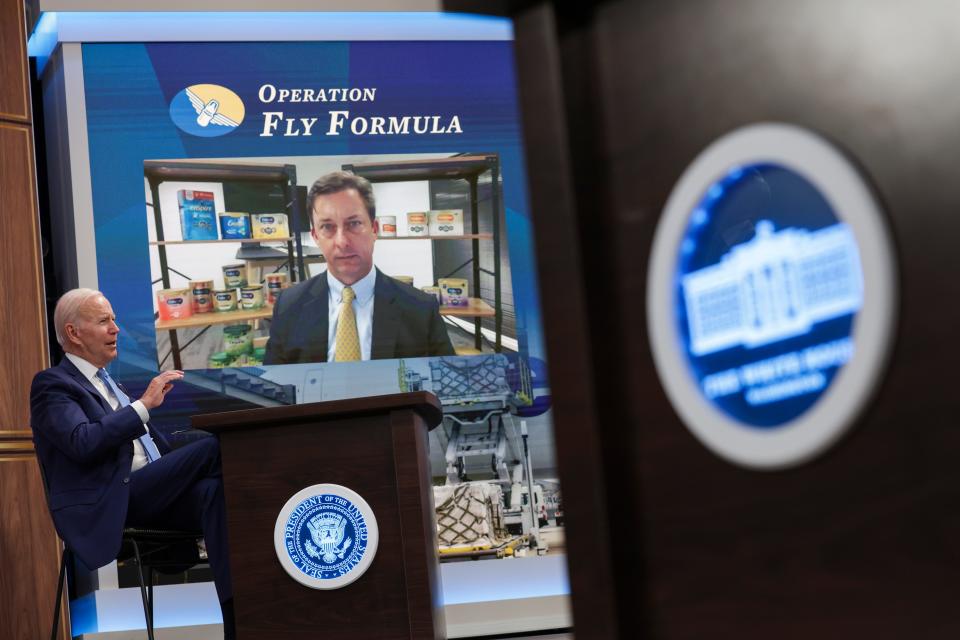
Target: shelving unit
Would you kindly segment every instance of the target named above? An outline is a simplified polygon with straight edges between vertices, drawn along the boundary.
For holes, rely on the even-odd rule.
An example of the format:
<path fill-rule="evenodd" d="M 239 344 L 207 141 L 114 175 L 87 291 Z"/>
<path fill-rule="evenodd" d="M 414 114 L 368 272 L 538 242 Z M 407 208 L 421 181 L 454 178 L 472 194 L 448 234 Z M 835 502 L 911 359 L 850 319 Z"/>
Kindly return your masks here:
<path fill-rule="evenodd" d="M 216 163 L 181 161 L 144 161 L 144 175 L 150 187 L 153 204 L 147 203 L 152 209 L 157 241 L 149 243 L 157 247 L 160 265 L 160 279 L 164 288 L 170 288 L 170 267 L 168 263 L 166 247 L 172 245 L 196 245 L 234 243 L 242 246 L 248 243 L 283 243 L 286 249 L 287 263 L 291 283 L 306 278 L 299 229 L 300 205 L 296 195 L 296 169 L 294 165 L 260 165 L 236 163 Z M 292 236 L 268 240 L 256 239 L 194 241 L 168 240 L 164 237 L 163 222 L 160 207 L 159 187 L 162 182 L 250 182 L 282 186 L 286 210 Z M 177 330 L 267 318 L 273 313 L 269 306 L 260 309 L 197 314 L 185 319 L 166 321 L 156 320 L 156 331 L 169 330 L 174 369 L 182 369 L 182 364 Z"/>
<path fill-rule="evenodd" d="M 149 243 L 152 246 L 186 245 L 205 244 L 232 243 L 253 243 L 276 242 L 291 242 L 295 239 L 292 237 L 280 237 L 268 239 L 227 239 L 199 241 L 195 240 L 175 240 L 153 241 Z"/>
<path fill-rule="evenodd" d="M 441 315 L 466 318 L 473 317 L 473 318 L 496 317 L 496 310 L 481 298 L 470 298 L 467 306 L 441 306 L 440 311 Z"/>
<path fill-rule="evenodd" d="M 156 320 L 156 329 L 161 330 L 172 330 L 201 327 L 216 324 L 228 324 L 270 318 L 272 314 L 272 307 L 265 306 L 259 309 L 251 310 L 241 310 L 225 312 L 211 312 L 195 314 L 187 318 L 166 321 Z"/>
<path fill-rule="evenodd" d="M 396 240 L 458 240 L 471 239 L 489 240 L 493 238 L 493 234 L 489 233 L 479 233 L 475 234 L 468 234 L 453 236 L 406 236 L 388 237 L 378 236 L 377 241 L 383 240 L 385 241 Z"/>
<path fill-rule="evenodd" d="M 479 351 L 482 347 L 481 319 L 485 317 L 494 317 L 495 331 L 495 351 L 500 353 L 502 344 L 502 302 L 500 260 L 500 225 L 499 160 L 497 155 L 482 155 L 460 156 L 437 159 L 342 165 L 343 170 L 355 173 L 374 183 L 462 179 L 467 182 L 470 190 L 470 207 L 471 233 L 458 236 L 401 236 L 394 238 L 377 238 L 381 240 L 469 240 L 472 244 L 472 259 L 456 271 L 472 263 L 473 286 L 479 291 L 481 272 L 491 275 L 494 280 L 494 305 L 490 305 L 478 297 L 471 298 L 468 307 L 441 306 L 441 315 L 474 319 L 475 347 Z M 478 188 L 479 177 L 489 171 L 494 185 L 491 191 L 492 233 L 479 233 Z M 493 270 L 487 270 L 480 266 L 480 241 L 493 241 Z M 456 272 L 440 277 L 452 277 Z"/>

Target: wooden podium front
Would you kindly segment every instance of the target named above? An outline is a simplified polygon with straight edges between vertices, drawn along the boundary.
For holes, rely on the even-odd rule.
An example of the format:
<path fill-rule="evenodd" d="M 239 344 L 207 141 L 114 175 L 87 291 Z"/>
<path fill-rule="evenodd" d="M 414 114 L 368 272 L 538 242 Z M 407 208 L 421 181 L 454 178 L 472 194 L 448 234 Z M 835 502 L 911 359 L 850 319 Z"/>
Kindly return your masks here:
<path fill-rule="evenodd" d="M 221 445 L 237 632 L 239 640 L 287 640 L 323 638 L 380 639 L 445 638 L 428 449 L 428 430 L 443 420 L 439 401 L 426 391 L 385 396 L 210 414 L 193 417 L 193 426 L 219 435 Z M 309 486 L 327 483 L 341 485 L 359 494 L 372 508 L 379 530 L 379 545 L 371 565 L 357 580 L 341 588 L 329 590 L 314 589 L 296 582 L 281 566 L 274 545 L 274 528 L 282 508 L 293 495 Z"/>

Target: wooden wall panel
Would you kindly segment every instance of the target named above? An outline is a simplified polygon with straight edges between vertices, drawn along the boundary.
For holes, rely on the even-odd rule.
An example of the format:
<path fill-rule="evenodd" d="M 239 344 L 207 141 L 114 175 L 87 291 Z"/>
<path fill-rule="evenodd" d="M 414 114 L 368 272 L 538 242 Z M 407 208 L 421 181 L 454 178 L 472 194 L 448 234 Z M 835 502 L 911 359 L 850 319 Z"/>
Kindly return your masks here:
<path fill-rule="evenodd" d="M 28 77 L 23 3 L 19 0 L 1 0 L 0 5 L 0 67 L 0 119 L 27 122 L 30 118 L 30 108 L 28 94 Z"/>
<path fill-rule="evenodd" d="M 4 301 L 0 319 L 0 568 L 0 638 L 48 638 L 57 583 L 61 545 L 51 522 L 33 449 L 29 424 L 29 385 L 34 374 L 49 365 L 39 228 L 33 130 L 31 123 L 23 3 L 19 0 L 1 0 L 0 5 L 0 300 Z M 66 596 L 59 639 L 70 638 Z"/>
<path fill-rule="evenodd" d="M 630 453 L 618 480 L 642 490 L 623 526 L 644 542 L 642 558 L 631 568 L 644 574 L 644 611 L 640 632 L 649 638 L 814 638 L 818 637 L 923 638 L 958 637 L 960 624 L 952 606 L 960 563 L 953 541 L 960 537 L 957 408 L 955 377 L 960 348 L 954 336 L 960 319 L 960 302 L 946 291 L 960 267 L 956 244 L 960 234 L 960 184 L 955 177 L 957 96 L 948 80 L 960 51 L 953 4 L 925 3 L 922 9 L 895 2 L 816 0 L 787 4 L 755 0 L 709 0 L 687 3 L 661 1 L 604 3 L 590 28 L 594 49 L 597 113 L 591 124 L 599 140 L 594 160 L 609 200 L 602 226 L 619 230 L 614 242 L 605 244 L 609 272 L 615 276 L 602 294 L 625 328 L 611 333 L 620 347 L 611 369 L 635 395 L 609 398 L 621 418 L 608 422 L 607 440 Z M 777 472 L 746 471 L 716 458 L 689 433 L 664 395 L 650 353 L 645 317 L 646 269 L 653 233 L 668 195 L 682 172 L 703 148 L 732 129 L 760 121 L 787 122 L 821 133 L 851 156 L 879 194 L 898 250 L 901 305 L 893 355 L 881 388 L 853 429 L 825 454 L 805 465 Z"/>
<path fill-rule="evenodd" d="M 45 497 L 29 434 L 16 435 L 0 432 L 0 568 L 0 636 L 12 639 L 48 638 L 57 584 L 59 555 L 62 547 L 56 536 L 47 510 Z M 59 638 L 66 640 L 70 637 L 63 622 L 67 617 L 62 617 Z M 64 596 L 63 605 L 65 611 L 67 600 Z"/>
<path fill-rule="evenodd" d="M 0 300 L 4 300 L 3 311 L 0 315 L 0 429 L 11 430 L 28 429 L 29 409 L 29 388 L 33 375 L 47 366 L 48 356 L 37 214 L 32 132 L 30 126 L 0 122 L 0 191 L 3 195 L 0 201 Z"/>

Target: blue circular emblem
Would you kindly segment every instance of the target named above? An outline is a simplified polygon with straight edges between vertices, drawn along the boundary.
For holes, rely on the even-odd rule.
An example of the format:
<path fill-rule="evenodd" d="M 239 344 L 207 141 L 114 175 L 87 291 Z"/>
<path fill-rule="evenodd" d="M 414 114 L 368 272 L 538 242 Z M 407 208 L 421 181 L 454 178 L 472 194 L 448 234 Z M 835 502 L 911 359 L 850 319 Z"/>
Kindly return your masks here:
<path fill-rule="evenodd" d="M 282 566 L 297 581 L 312 588 L 329 589 L 344 586 L 358 578 L 368 567 L 376 551 L 378 536 L 376 521 L 368 504 L 356 493 L 344 487 L 327 484 L 309 487 L 299 492 L 289 500 L 279 514 L 275 528 L 275 548 Z"/>
<path fill-rule="evenodd" d="M 710 187 L 692 211 L 678 258 L 675 297 L 676 321 L 691 371 L 706 398 L 727 414 L 754 429 L 778 428 L 806 412 L 828 388 L 837 373 L 853 356 L 852 326 L 863 303 L 863 277 L 857 242 L 849 225 L 842 223 L 822 193 L 798 172 L 776 164 L 760 164 L 734 168 Z"/>
<path fill-rule="evenodd" d="M 206 137 L 218 137 L 232 132 L 242 124 L 245 116 L 245 107 L 240 97 L 230 89 L 219 85 L 209 84 L 196 84 L 185 88 L 176 94 L 170 103 L 169 114 L 175 125 L 183 131 L 195 136 Z"/>
<path fill-rule="evenodd" d="M 803 462 L 831 445 L 854 421 L 875 388 L 890 352 L 896 316 L 895 261 L 884 218 L 869 187 L 845 155 L 824 139 L 799 127 L 781 124 L 756 124 L 728 133 L 706 148 L 683 173 L 668 199 L 655 234 L 647 276 L 647 314 L 651 352 L 665 392 L 687 428 L 711 450 L 734 463 L 756 468 L 779 468 Z"/>

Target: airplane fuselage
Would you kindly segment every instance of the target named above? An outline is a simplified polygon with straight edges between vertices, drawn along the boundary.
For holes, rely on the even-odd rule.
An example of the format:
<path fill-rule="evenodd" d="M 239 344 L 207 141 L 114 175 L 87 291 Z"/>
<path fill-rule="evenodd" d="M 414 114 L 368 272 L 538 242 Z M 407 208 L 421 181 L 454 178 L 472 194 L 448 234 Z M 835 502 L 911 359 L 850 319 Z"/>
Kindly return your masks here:
<path fill-rule="evenodd" d="M 206 103 L 204 107 L 200 112 L 197 118 L 197 124 L 204 127 L 208 126 L 211 120 L 216 114 L 219 108 L 219 103 L 216 99 L 212 99 Z"/>

